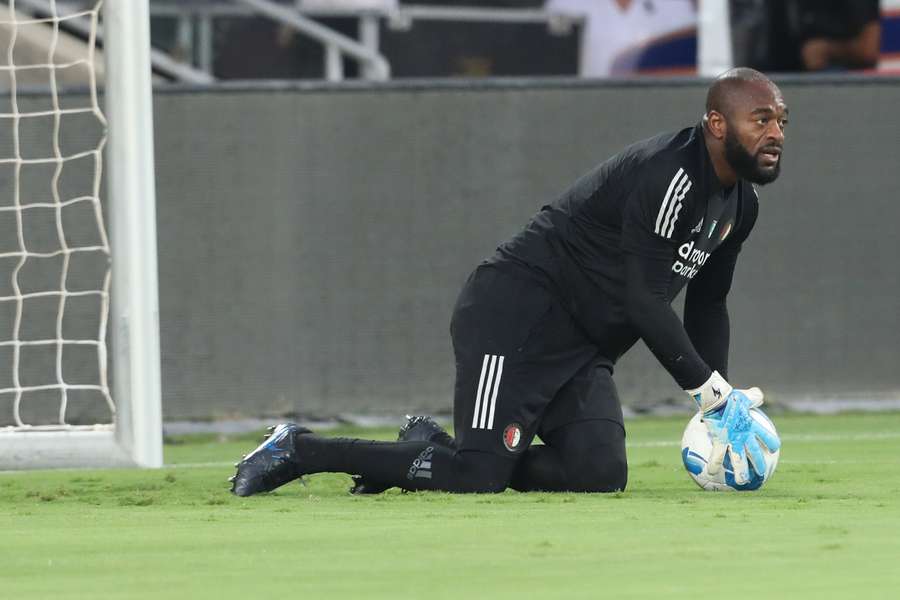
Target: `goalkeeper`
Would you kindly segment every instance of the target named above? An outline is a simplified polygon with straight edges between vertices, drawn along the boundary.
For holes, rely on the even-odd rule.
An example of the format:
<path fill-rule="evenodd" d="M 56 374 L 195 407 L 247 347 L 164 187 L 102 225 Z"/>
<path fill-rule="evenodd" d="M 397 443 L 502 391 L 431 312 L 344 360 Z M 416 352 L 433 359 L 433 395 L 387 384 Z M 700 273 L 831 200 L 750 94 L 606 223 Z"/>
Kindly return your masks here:
<path fill-rule="evenodd" d="M 615 362 L 641 338 L 682 388 L 696 401 L 716 442 L 711 472 L 729 463 L 739 484 L 766 471 L 760 444 L 778 445 L 748 418 L 748 409 L 762 401 L 757 389 L 745 394 L 728 383 L 729 320 L 726 302 L 738 256 L 757 218 L 758 198 L 753 184 L 767 184 L 778 178 L 788 110 L 778 87 L 758 71 L 738 67 L 713 80 L 707 94 L 705 115 L 698 125 L 636 143 L 589 171 L 555 202 L 542 208 L 524 229 L 476 269 L 465 284 L 452 314 L 451 331 L 457 370 L 454 401 L 455 440 L 428 418 L 410 418 L 397 443 L 321 437 L 293 424 L 281 424 L 263 444 L 238 464 L 231 491 L 242 496 L 267 491 L 311 472 L 343 472 L 356 476 L 356 491 L 379 491 L 389 487 L 457 492 L 497 492 L 509 487 L 520 490 L 609 492 L 626 488 L 627 470 L 623 416 L 612 376 Z M 687 287 L 683 323 L 672 309 L 671 301 Z M 536 434 L 545 444 L 530 444 Z"/>

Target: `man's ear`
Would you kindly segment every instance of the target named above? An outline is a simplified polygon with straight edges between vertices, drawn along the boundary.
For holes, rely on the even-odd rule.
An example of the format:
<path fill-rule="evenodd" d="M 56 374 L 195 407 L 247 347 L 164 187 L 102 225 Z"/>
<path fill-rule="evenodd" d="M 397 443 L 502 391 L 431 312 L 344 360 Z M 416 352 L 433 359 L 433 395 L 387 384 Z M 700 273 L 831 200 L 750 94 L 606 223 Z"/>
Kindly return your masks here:
<path fill-rule="evenodd" d="M 704 116 L 704 121 L 709 132 L 718 140 L 724 140 L 727 130 L 727 124 L 724 115 L 714 110 L 709 110 Z"/>

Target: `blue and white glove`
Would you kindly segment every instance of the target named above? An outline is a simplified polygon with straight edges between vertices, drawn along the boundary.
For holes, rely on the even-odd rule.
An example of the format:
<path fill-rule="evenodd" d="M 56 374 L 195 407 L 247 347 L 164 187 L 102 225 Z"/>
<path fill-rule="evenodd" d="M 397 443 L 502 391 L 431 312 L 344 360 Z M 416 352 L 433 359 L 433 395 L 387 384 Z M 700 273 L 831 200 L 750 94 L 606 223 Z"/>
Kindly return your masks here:
<path fill-rule="evenodd" d="M 762 405 L 764 397 L 760 389 L 755 387 L 745 390 L 736 390 L 715 370 L 709 379 L 699 388 L 687 391 L 696 402 L 703 415 L 703 420 L 712 434 L 713 446 L 707 469 L 709 473 L 714 475 L 722 469 L 726 453 L 729 454 L 736 484 L 742 485 L 750 481 L 750 466 L 762 476 L 768 471 L 760 442 L 771 451 L 779 450 L 780 441 L 750 417 L 750 409 Z"/>

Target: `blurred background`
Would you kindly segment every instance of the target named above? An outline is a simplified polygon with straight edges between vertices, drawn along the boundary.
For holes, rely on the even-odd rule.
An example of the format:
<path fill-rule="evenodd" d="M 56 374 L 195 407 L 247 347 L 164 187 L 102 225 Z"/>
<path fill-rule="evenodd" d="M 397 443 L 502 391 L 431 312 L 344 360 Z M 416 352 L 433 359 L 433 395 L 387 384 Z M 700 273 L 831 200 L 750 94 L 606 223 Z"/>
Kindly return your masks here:
<path fill-rule="evenodd" d="M 763 212 L 739 267 L 732 299 L 732 374 L 735 384 L 763 386 L 773 403 L 817 411 L 900 407 L 900 307 L 898 173 L 896 143 L 900 136 L 900 0 L 417 0 L 151 0 L 153 53 L 164 418 L 168 421 L 283 417 L 396 416 L 408 412 L 450 413 L 454 374 L 447 324 L 456 293 L 470 270 L 583 172 L 637 139 L 697 123 L 709 78 L 737 64 L 764 70 L 779 83 L 792 109 L 783 176 L 762 191 Z M 619 366 L 616 377 L 628 413 L 690 409 L 669 377 L 640 344 Z M 16 33 L 16 60 L 47 57 L 48 31 L 37 24 Z M 64 20 L 55 59 L 83 54 L 86 24 L 76 18 Z M 46 74 L 19 72 L 22 108 L 46 102 Z M 93 422 L 105 409 L 101 401 L 70 401 L 69 422 Z M 76 68 L 57 70 L 72 98 L 82 94 L 85 75 Z M 51 10 L 49 0 L 16 0 L 15 11 L 37 18 Z M 68 140 L 97 135 L 89 123 L 64 130 Z M 56 1 L 57 9 L 75 13 L 94 2 Z M 10 47 L 10 32 L 0 27 L 0 47 Z M 41 403 L 30 403 L 33 421 L 42 419 Z M 47 132 L 37 127 L 24 135 L 42 141 Z"/>
<path fill-rule="evenodd" d="M 195 82 L 246 80 L 313 80 L 575 76 L 590 78 L 683 75 L 712 76 L 731 65 L 749 66 L 769 72 L 832 72 L 862 71 L 868 74 L 896 73 L 900 62 L 900 2 L 893 0 L 468 0 L 150 0 L 155 71 L 163 82 Z M 93 4 L 91 0 L 15 0 L 17 10 L 32 15 L 48 14 L 53 3 L 60 13 L 75 12 Z M 62 27 L 77 36 L 85 23 L 66 21 Z"/>
<path fill-rule="evenodd" d="M 343 57 L 338 68 L 329 71 L 327 40 L 304 33 L 301 23 L 324 25 L 333 34 L 352 39 L 388 62 L 392 78 L 580 75 L 584 77 L 689 74 L 714 75 L 733 63 L 771 72 L 796 72 L 860 70 L 886 72 L 896 68 L 900 43 L 900 3 L 875 0 L 482 0 L 427 0 L 413 3 L 394 0 L 300 0 L 276 2 L 230 2 L 202 0 L 152 1 L 153 35 L 157 47 L 217 79 L 376 77 L 366 62 Z"/>
<path fill-rule="evenodd" d="M 514 0 L 426 0 L 418 2 L 391 0 L 290 0 L 280 2 L 188 0 L 152 1 L 154 43 L 168 54 L 217 79 L 251 79 L 377 77 L 369 63 L 344 56 L 338 65 L 329 62 L 329 38 L 315 35 L 301 25 L 322 25 L 327 33 L 360 43 L 370 54 L 387 60 L 393 78 L 532 76 L 575 75 L 590 77 L 680 74 L 714 75 L 733 63 L 774 72 L 847 71 L 889 72 L 897 69 L 900 56 L 900 3 L 875 0 Z"/>

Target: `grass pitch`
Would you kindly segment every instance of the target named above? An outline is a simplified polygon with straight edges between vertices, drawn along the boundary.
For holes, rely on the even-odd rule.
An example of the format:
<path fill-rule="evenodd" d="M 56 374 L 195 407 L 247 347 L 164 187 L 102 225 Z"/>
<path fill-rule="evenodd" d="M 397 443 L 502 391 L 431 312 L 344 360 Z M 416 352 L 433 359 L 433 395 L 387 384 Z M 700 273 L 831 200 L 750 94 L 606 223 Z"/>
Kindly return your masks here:
<path fill-rule="evenodd" d="M 166 447 L 167 468 L 155 471 L 73 471 L 0 474 L 0 598 L 53 600 L 81 598 L 173 599 L 282 598 L 669 598 L 900 598 L 900 417 L 900 413 L 826 417 L 775 415 L 784 444 L 777 474 L 762 491 L 742 494 L 708 493 L 696 487 L 681 467 L 678 443 L 686 419 L 639 419 L 628 423 L 630 479 L 627 493 L 606 495 L 519 493 L 459 496 L 440 493 L 389 493 L 372 497 L 348 496 L 349 477 L 328 474 L 310 477 L 308 487 L 292 484 L 270 495 L 240 499 L 226 493 L 233 460 L 256 445 L 257 437 L 217 439 L 210 436 L 177 439 Z M 389 439 L 394 432 L 354 432 Z"/>

